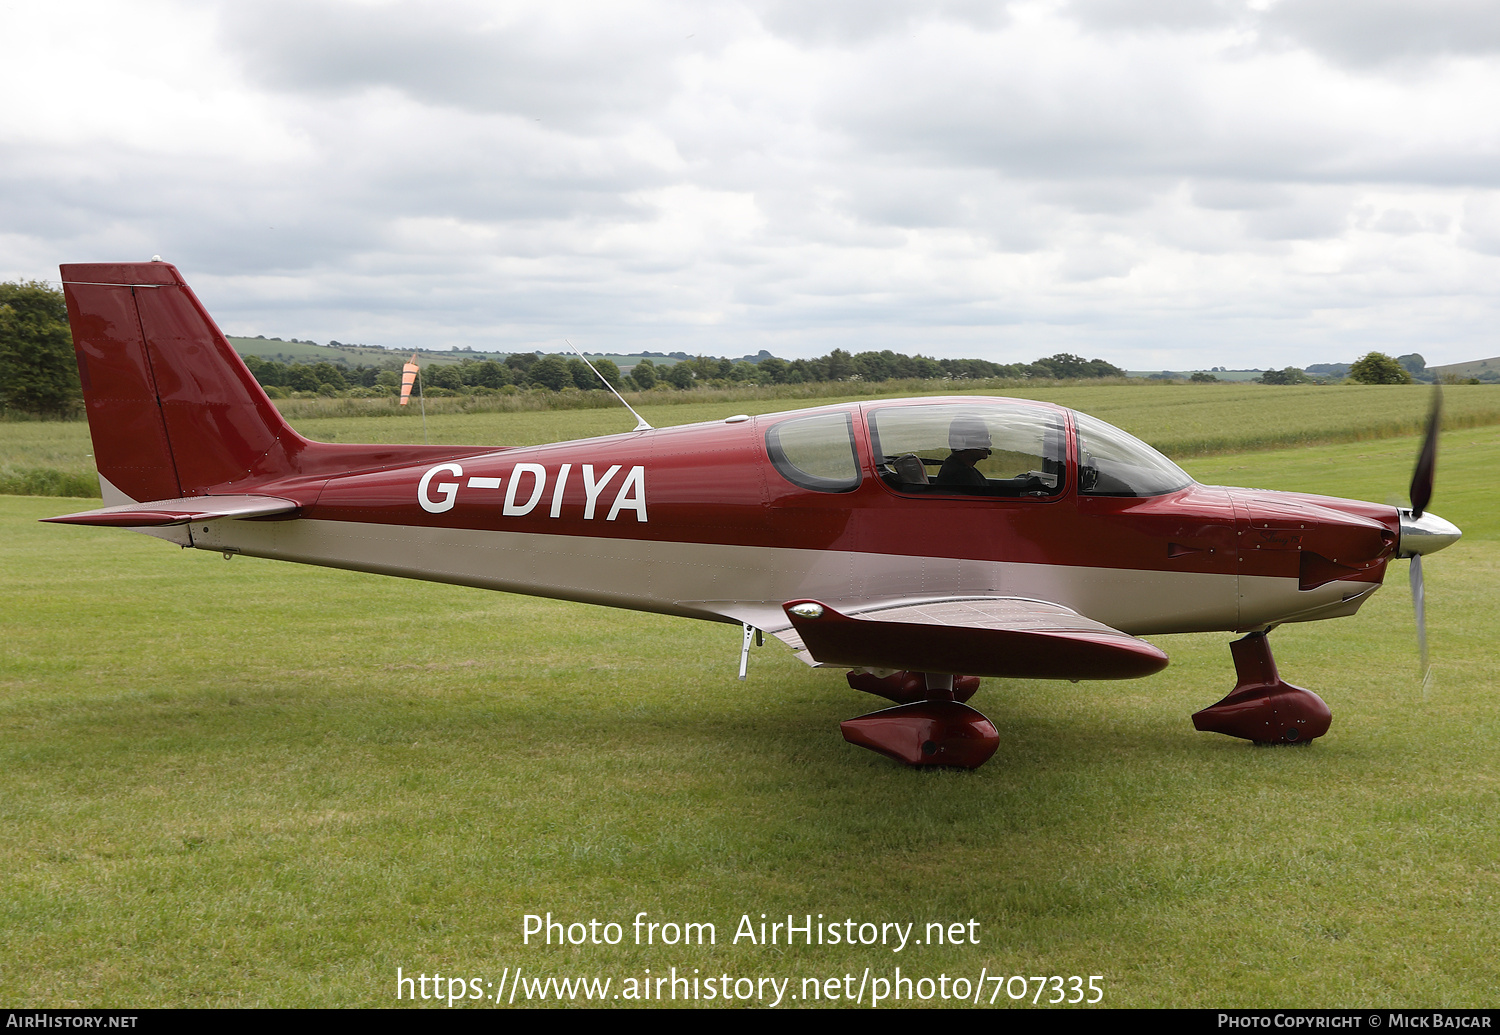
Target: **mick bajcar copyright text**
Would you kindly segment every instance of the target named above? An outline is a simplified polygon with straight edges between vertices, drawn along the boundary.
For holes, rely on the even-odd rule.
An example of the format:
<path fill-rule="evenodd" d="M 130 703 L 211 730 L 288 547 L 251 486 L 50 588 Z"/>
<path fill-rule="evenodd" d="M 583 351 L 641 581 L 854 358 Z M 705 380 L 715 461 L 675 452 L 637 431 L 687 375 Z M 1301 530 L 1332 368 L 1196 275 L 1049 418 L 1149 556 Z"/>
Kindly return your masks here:
<path fill-rule="evenodd" d="M 1281 1029 L 1329 1029 L 1378 1030 L 1382 1028 L 1399 1029 L 1492 1029 L 1492 1015 L 1483 1011 L 1449 1010 L 1431 1011 L 1403 1010 L 1399 1011 L 1359 1011 L 1221 1012 L 1217 1014 L 1217 1027 L 1224 1029 L 1274 1028 Z"/>

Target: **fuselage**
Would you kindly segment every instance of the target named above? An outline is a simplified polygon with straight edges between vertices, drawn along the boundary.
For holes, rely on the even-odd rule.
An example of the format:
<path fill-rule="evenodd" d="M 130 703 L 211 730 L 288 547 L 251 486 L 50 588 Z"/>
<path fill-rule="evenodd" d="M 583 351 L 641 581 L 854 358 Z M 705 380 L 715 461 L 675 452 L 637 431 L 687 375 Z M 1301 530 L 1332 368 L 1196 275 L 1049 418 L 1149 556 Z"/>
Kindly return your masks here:
<path fill-rule="evenodd" d="M 1291 493 L 1184 484 L 1105 476 L 1097 430 L 1086 442 L 1072 411 L 1036 402 L 969 396 L 850 404 L 523 448 L 460 451 L 446 459 L 235 486 L 301 502 L 295 517 L 194 523 L 180 540 L 195 547 L 752 625 L 772 631 L 787 626 L 781 603 L 807 597 L 846 607 L 927 597 L 1008 596 L 1052 601 L 1131 634 L 1263 629 L 1275 624 L 1352 614 L 1378 585 L 1397 546 L 1402 521 L 1394 507 Z M 990 480 L 988 490 L 940 484 L 952 466 L 933 450 L 891 451 L 897 430 L 927 422 L 945 429 L 952 414 L 972 411 L 1001 431 L 1024 418 L 1039 426 L 1037 470 Z M 902 476 L 902 462 L 927 469 Z"/>

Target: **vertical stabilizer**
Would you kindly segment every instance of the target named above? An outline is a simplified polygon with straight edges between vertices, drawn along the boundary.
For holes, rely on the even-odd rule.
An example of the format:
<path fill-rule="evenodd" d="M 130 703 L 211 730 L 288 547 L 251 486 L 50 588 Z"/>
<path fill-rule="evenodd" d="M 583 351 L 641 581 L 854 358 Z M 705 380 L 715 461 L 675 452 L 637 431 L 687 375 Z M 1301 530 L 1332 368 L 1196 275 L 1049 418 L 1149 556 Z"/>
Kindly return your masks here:
<path fill-rule="evenodd" d="M 173 265 L 161 262 L 63 265 L 61 271 L 97 466 L 107 495 L 112 488 L 135 501 L 163 500 L 219 492 L 295 472 L 297 456 L 309 445 L 283 419 Z"/>

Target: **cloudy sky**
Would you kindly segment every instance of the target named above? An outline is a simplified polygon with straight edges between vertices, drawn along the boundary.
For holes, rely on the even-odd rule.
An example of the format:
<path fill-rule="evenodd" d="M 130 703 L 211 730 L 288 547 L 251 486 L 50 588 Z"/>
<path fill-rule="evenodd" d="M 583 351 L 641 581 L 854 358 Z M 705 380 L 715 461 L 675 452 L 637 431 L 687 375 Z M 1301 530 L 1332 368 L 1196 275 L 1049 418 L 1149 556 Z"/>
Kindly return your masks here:
<path fill-rule="evenodd" d="M 1500 5 L 1490 0 L 753 0 L 741 2 L 409 2 L 405 0 L 0 1 L 0 92 L 0 279 L 57 277 L 58 262 L 163 257 L 177 264 L 228 332 L 432 347 L 559 350 L 565 337 L 590 350 L 817 356 L 836 346 L 1018 361 L 1065 350 L 1139 369 L 1289 365 L 1419 351 L 1433 364 L 1500 355 Z"/>

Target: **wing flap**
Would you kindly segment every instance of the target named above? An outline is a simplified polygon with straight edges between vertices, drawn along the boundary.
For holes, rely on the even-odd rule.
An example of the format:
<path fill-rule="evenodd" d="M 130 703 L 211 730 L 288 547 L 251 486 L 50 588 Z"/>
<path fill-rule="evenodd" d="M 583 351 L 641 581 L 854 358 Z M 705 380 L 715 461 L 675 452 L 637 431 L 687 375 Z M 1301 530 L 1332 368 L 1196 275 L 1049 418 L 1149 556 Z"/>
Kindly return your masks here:
<path fill-rule="evenodd" d="M 289 513 L 297 510 L 301 504 L 277 497 L 252 495 L 227 495 L 194 497 L 130 504 L 42 519 L 47 522 L 111 527 L 154 527 L 178 525 L 201 520 L 265 517 Z"/>
<path fill-rule="evenodd" d="M 844 613 L 816 600 L 788 601 L 783 607 L 794 628 L 776 635 L 797 649 L 804 649 L 820 664 L 1017 678 L 1070 679 L 1118 679 L 1145 676 L 1163 669 L 1169 657 L 1154 645 L 1087 618 L 1057 603 L 1019 598 L 958 598 L 916 603 L 896 603 Z"/>

